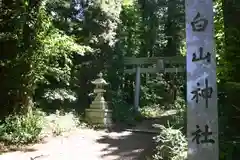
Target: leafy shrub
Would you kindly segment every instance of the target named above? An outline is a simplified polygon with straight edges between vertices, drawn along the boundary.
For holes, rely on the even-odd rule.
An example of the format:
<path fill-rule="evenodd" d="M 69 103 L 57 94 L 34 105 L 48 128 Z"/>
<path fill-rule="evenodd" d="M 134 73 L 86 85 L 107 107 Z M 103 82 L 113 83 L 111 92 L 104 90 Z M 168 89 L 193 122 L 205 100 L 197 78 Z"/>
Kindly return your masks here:
<path fill-rule="evenodd" d="M 4 121 L 0 122 L 0 140 L 4 141 L 8 143 L 18 144 L 22 144 L 39 141 L 41 137 L 40 134 L 43 128 L 43 118 L 44 114 L 42 112 L 38 111 L 34 111 L 32 114 L 20 115 L 12 115 L 6 118 L 5 119 Z"/>
<path fill-rule="evenodd" d="M 47 100 L 51 102 L 51 101 L 58 100 L 62 101 L 67 100 L 69 100 L 71 102 L 76 101 L 77 98 L 75 93 L 70 90 L 62 89 L 56 89 L 54 90 L 47 90 L 44 95 L 43 97 Z"/>
<path fill-rule="evenodd" d="M 187 160 L 187 141 L 185 137 L 179 129 L 174 129 L 170 127 L 168 128 L 163 127 L 165 126 L 161 126 L 162 131 L 160 133 L 158 136 L 154 137 L 154 139 L 157 145 L 156 149 L 156 153 L 153 155 L 153 159 L 156 160 Z"/>
<path fill-rule="evenodd" d="M 8 144 L 24 144 L 36 142 L 44 137 L 52 135 L 55 136 L 61 135 L 64 133 L 69 132 L 79 127 L 80 123 L 79 118 L 73 113 L 75 112 L 63 113 L 59 112 L 61 111 L 56 111 L 56 113 L 48 116 L 46 115 L 42 112 L 38 110 L 37 110 L 30 114 L 31 113 L 24 115 L 12 115 L 6 118 L 5 119 L 5 120 L 0 122 L 0 141 L 6 142 Z M 81 127 L 85 127 L 84 124 L 81 123 Z"/>

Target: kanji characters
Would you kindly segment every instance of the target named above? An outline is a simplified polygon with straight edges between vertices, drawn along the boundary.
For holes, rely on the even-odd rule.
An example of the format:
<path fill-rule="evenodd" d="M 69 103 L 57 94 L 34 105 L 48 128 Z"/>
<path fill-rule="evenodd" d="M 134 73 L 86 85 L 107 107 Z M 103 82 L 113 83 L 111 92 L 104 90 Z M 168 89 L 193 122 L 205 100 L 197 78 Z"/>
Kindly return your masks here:
<path fill-rule="evenodd" d="M 198 86 L 200 86 L 200 83 L 197 83 L 198 88 L 194 89 L 196 90 L 191 91 L 191 94 L 193 94 L 193 96 L 191 100 L 195 100 L 196 103 L 200 102 L 199 101 L 199 97 L 201 97 L 205 99 L 206 101 L 206 108 L 208 108 L 208 99 L 212 97 L 213 89 L 213 88 L 208 86 L 208 79 L 205 79 L 205 88 L 202 89 Z"/>
<path fill-rule="evenodd" d="M 198 32 L 205 31 L 206 28 L 208 24 L 208 20 L 200 15 L 199 11 L 197 14 L 198 15 L 196 15 L 191 23 L 192 29 L 194 32 Z"/>
<path fill-rule="evenodd" d="M 213 135 L 211 134 L 213 133 L 209 131 L 209 126 L 207 125 L 205 125 L 205 129 L 204 132 L 201 130 L 199 125 L 196 125 L 196 129 L 197 129 L 196 131 L 192 132 L 193 140 L 192 138 L 193 143 L 195 140 L 197 144 L 204 143 L 215 143 L 215 142 L 214 140 L 209 138 L 209 136 Z M 204 137 L 203 138 L 203 139 L 200 138 Z"/>
<path fill-rule="evenodd" d="M 192 62 L 200 61 L 201 60 L 206 60 L 209 64 L 211 61 L 211 53 L 207 52 L 204 57 L 203 52 L 203 47 L 199 47 L 199 55 L 197 58 L 197 53 L 196 52 L 192 54 Z"/>

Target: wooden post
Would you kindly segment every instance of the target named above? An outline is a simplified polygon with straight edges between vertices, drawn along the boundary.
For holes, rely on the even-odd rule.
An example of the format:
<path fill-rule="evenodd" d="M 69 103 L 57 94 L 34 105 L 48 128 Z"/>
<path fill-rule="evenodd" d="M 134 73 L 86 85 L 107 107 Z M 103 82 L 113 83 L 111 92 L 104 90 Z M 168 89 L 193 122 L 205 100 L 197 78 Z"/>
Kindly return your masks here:
<path fill-rule="evenodd" d="M 134 102 L 135 110 L 138 111 L 139 111 L 139 104 L 140 90 L 140 68 L 139 64 L 136 68 L 136 73 L 135 88 L 135 95 Z"/>
<path fill-rule="evenodd" d="M 187 120 L 188 156 L 188 160 L 219 160 L 218 131 L 218 122 L 217 99 L 216 70 L 215 50 L 213 16 L 213 4 L 212 0 L 185 0 L 186 16 L 186 32 L 187 54 L 187 103 L 188 107 L 187 112 Z"/>
<path fill-rule="evenodd" d="M 150 78 L 150 74 L 148 73 L 146 73 L 146 84 L 148 82 Z M 148 68 L 152 68 L 150 65 Z"/>

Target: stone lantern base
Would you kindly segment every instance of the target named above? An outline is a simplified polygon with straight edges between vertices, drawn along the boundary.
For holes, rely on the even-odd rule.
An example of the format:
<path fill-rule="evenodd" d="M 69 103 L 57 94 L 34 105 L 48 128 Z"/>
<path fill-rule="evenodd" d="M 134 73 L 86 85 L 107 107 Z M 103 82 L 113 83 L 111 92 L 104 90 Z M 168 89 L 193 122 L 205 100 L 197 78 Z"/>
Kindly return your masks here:
<path fill-rule="evenodd" d="M 91 108 L 87 109 L 86 110 L 86 119 L 89 123 L 97 125 L 100 125 L 106 127 L 110 127 L 112 124 L 112 111 L 107 109 Z"/>

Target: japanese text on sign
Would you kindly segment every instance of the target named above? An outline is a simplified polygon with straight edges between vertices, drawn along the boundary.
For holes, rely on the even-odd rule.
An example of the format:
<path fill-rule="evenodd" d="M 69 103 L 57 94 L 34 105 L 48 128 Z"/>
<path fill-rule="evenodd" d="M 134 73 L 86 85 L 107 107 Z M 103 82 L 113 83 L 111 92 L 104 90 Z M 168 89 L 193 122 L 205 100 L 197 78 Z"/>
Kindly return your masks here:
<path fill-rule="evenodd" d="M 199 97 L 201 97 L 205 99 L 206 103 L 206 108 L 208 108 L 208 99 L 212 97 L 213 89 L 213 88 L 208 86 L 208 79 L 205 79 L 205 88 L 202 89 L 198 86 L 200 86 L 200 83 L 197 83 L 198 88 L 192 91 L 191 94 L 193 94 L 192 100 L 195 100 L 196 103 L 200 102 L 199 101 Z"/>
<path fill-rule="evenodd" d="M 199 11 L 197 14 L 198 15 L 196 15 L 191 23 L 192 29 L 194 32 L 200 32 L 205 31 L 206 28 L 208 24 L 208 20 L 200 15 Z"/>
<path fill-rule="evenodd" d="M 218 135 L 218 118 L 217 95 L 216 72 L 215 50 L 213 14 L 213 0 L 185 0 L 186 16 L 186 37 L 187 55 L 186 59 L 187 63 L 187 115 L 188 155 L 188 160 L 219 160 Z"/>
<path fill-rule="evenodd" d="M 200 142 L 203 143 L 215 143 L 215 142 L 214 140 L 209 138 L 209 136 L 213 135 L 211 134 L 213 133 L 209 131 L 209 126 L 207 125 L 205 125 L 205 130 L 203 131 L 201 130 L 199 125 L 196 125 L 196 129 L 197 129 L 196 131 L 192 133 L 192 136 L 194 136 L 192 140 L 194 142 L 195 140 L 197 144 L 200 144 Z M 204 137 L 203 138 L 203 139 L 200 138 Z"/>
<path fill-rule="evenodd" d="M 203 47 L 199 47 L 199 54 L 198 58 L 196 53 L 197 52 L 193 53 L 192 58 L 192 62 L 198 62 L 196 61 L 206 60 L 209 64 L 211 61 L 211 53 L 207 52 L 205 56 L 203 54 Z"/>

